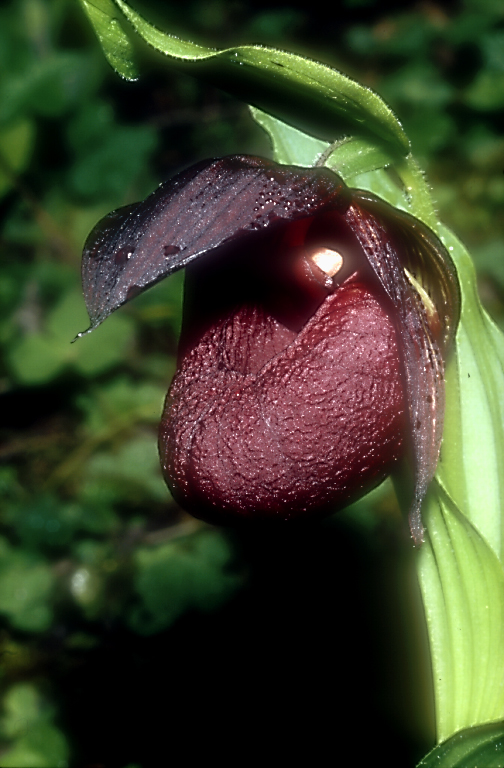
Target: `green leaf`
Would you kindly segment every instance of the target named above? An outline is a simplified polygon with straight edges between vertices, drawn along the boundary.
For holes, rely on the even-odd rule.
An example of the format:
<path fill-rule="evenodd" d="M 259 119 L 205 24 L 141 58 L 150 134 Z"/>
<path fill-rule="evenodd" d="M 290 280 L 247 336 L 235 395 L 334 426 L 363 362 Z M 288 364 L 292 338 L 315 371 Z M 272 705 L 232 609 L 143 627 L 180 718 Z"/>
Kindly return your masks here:
<path fill-rule="evenodd" d="M 93 82 L 98 76 L 95 63 L 88 55 L 71 52 L 61 52 L 40 60 L 20 76 L 19 81 L 14 83 L 17 87 L 11 108 L 16 105 L 16 97 L 19 102 L 18 108 L 32 111 L 40 115 L 52 118 L 57 117 L 87 98 Z"/>
<path fill-rule="evenodd" d="M 18 683 L 10 688 L 5 695 L 3 703 L 4 716 L 0 725 L 4 744 L 2 750 L 1 765 L 6 768 L 64 768 L 68 765 L 69 749 L 66 739 L 59 729 L 54 726 L 51 721 L 54 716 L 54 710 L 44 699 L 35 686 L 27 683 Z M 9 747 L 5 749 L 5 737 L 13 739 Z"/>
<path fill-rule="evenodd" d="M 96 2 L 93 6 L 86 0 L 81 0 L 94 24 L 108 59 L 112 62 L 119 43 L 119 34 L 109 30 L 113 22 L 117 25 L 117 7 L 143 40 L 157 51 L 171 58 L 173 66 L 205 79 L 245 101 L 317 136 L 332 141 L 345 134 L 374 138 L 375 142 L 384 143 L 392 154 L 402 157 L 409 152 L 409 142 L 399 122 L 390 109 L 377 94 L 330 67 L 295 54 L 261 46 L 240 46 L 218 51 L 180 39 L 160 31 L 147 22 L 122 0 L 115 0 L 115 7 L 110 0 Z M 122 56 L 117 63 L 116 69 L 123 76 L 127 76 Z"/>
<path fill-rule="evenodd" d="M 124 377 L 116 376 L 107 384 L 101 384 L 93 394 L 89 401 L 84 396 L 80 402 L 81 407 L 87 412 L 87 425 L 91 433 L 100 433 L 104 429 L 116 429 L 118 423 L 125 423 L 130 424 L 142 421 L 155 425 L 159 420 L 163 400 L 166 395 L 166 388 L 151 383 L 134 381 Z"/>
<path fill-rule="evenodd" d="M 326 142 L 317 139 L 293 127 L 254 107 L 250 107 L 250 111 L 253 118 L 268 134 L 272 143 L 273 154 L 276 161 L 283 164 L 295 164 L 300 166 L 309 167 L 313 166 L 318 159 L 327 149 L 330 145 Z"/>
<path fill-rule="evenodd" d="M 149 164 L 149 158 L 155 147 L 157 139 L 154 129 L 148 126 L 131 126 L 118 123 L 109 105 L 96 100 L 86 102 L 68 126 L 68 140 L 76 156 L 69 174 L 70 185 L 77 194 L 95 200 L 101 199 L 122 199 L 125 190 L 144 173 Z"/>
<path fill-rule="evenodd" d="M 131 35 L 125 31 L 123 24 L 123 16 L 111 0 L 79 0 L 94 28 L 108 61 L 115 70 L 125 79 L 134 80 L 138 78 L 138 72 L 134 60 L 133 45 L 131 41 Z"/>
<path fill-rule="evenodd" d="M 166 502 L 168 495 L 168 491 L 160 473 L 158 453 L 154 433 L 148 433 L 126 442 L 115 452 L 98 452 L 94 454 L 86 465 L 85 476 L 88 484 L 92 484 L 109 498 L 117 497 L 119 502 L 126 495 L 130 503 L 140 505 L 150 498 L 159 502 Z M 159 412 L 162 401 L 160 398 L 155 419 L 159 419 Z"/>
<path fill-rule="evenodd" d="M 449 230 L 440 226 L 438 230 L 456 265 L 462 296 L 462 315 L 456 339 L 456 351 L 446 373 L 446 403 L 444 436 L 437 476 L 459 508 L 468 518 L 503 562 L 504 558 L 504 408 L 504 337 L 482 308 L 478 295 L 475 270 L 469 255 L 462 245 Z"/>
<path fill-rule="evenodd" d="M 446 373 L 446 404 L 443 442 L 436 476 L 437 482 L 427 503 L 425 514 L 429 538 L 419 555 L 418 568 L 427 619 L 433 665 L 438 740 L 444 740 L 462 728 L 504 718 L 504 582 L 503 561 L 504 482 L 502 474 L 504 463 L 504 338 L 482 309 L 477 292 L 475 271 L 469 256 L 461 244 L 448 230 L 439 225 L 438 232 L 450 252 L 457 268 L 462 296 L 462 314 L 456 338 L 456 349 Z"/>
<path fill-rule="evenodd" d="M 469 726 L 500 719 L 504 713 L 504 572 L 500 561 L 484 539 L 461 512 L 436 480 L 424 507 L 424 519 L 427 531 L 427 540 L 419 552 L 417 565 L 429 632 L 433 670 L 438 741 L 445 740 L 454 733 Z"/>
<path fill-rule="evenodd" d="M 13 346 L 8 357 L 11 368 L 17 380 L 23 384 L 32 385 L 42 384 L 52 380 L 64 369 L 67 361 L 67 353 L 60 342 L 40 333 L 36 333 L 23 338 Z"/>
<path fill-rule="evenodd" d="M 43 384 L 53 379 L 70 366 L 74 366 L 81 375 L 94 376 L 122 362 L 133 335 L 133 320 L 127 315 L 119 315 L 111 318 L 112 322 L 103 327 L 103 331 L 84 338 L 77 344 L 70 344 L 86 321 L 86 312 L 80 291 L 70 291 L 62 297 L 60 301 L 49 314 L 45 330 L 19 339 L 10 351 L 9 362 L 12 370 L 17 379 L 24 384 L 31 385 Z"/>
<path fill-rule="evenodd" d="M 504 723 L 500 722 L 469 729 L 456 734 L 446 741 L 434 748 L 419 764 L 416 768 L 476 768 L 501 768 L 504 763 Z"/>
<path fill-rule="evenodd" d="M 73 360 L 73 366 L 84 376 L 95 376 L 116 365 L 122 364 L 133 337 L 134 325 L 132 318 L 126 316 L 120 317 L 123 322 L 110 324 L 107 333 L 94 334 L 95 338 L 94 343 L 90 344 L 84 339 L 77 345 L 73 345 L 72 349 L 77 346 Z"/>
<path fill-rule="evenodd" d="M 362 138 L 350 138 L 344 139 L 331 147 L 330 143 L 321 141 L 251 106 L 251 113 L 253 118 L 268 134 L 272 142 L 274 157 L 278 163 L 289 164 L 295 163 L 292 158 L 296 157 L 295 164 L 301 166 L 310 167 L 320 160 L 324 153 L 330 150 L 330 154 L 324 164 L 340 175 L 345 181 L 356 175 L 385 167 L 393 162 L 393 156 L 368 139 Z"/>
<path fill-rule="evenodd" d="M 465 100 L 466 104 L 476 110 L 487 111 L 497 111 L 504 107 L 504 71 L 495 71 L 482 69 L 466 91 Z"/>
<path fill-rule="evenodd" d="M 1 723 L 1 730 L 3 735 L 12 738 L 24 732 L 38 721 L 41 717 L 42 703 L 41 697 L 37 690 L 33 685 L 26 683 L 19 683 L 11 688 L 6 694 L 3 701 L 3 706 L 4 716 Z"/>
<path fill-rule="evenodd" d="M 10 546 L 6 539 L 0 538 L 0 612 L 6 614 L 14 627 L 29 632 L 42 632 L 49 628 L 52 621 L 52 611 L 49 603 L 52 593 L 55 579 L 50 567 L 43 561 Z"/>
<path fill-rule="evenodd" d="M 65 737 L 61 731 L 50 723 L 38 723 L 16 741 L 12 747 L 2 754 L 2 768 L 55 768 L 68 768 L 69 748 Z"/>

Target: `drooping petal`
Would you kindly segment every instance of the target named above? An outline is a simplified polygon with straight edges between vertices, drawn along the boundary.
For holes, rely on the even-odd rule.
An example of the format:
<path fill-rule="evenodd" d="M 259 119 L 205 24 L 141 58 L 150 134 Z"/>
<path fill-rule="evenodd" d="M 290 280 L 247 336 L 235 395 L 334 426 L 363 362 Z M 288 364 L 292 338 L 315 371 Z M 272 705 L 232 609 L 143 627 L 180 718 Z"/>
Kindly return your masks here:
<path fill-rule="evenodd" d="M 278 222 L 298 219 L 315 214 L 330 207 L 343 208 L 349 203 L 347 189 L 339 177 L 325 169 L 307 169 L 278 165 L 265 159 L 245 156 L 234 156 L 215 160 L 203 161 L 164 183 L 141 203 L 118 209 L 101 220 L 91 233 L 85 245 L 82 263 L 82 277 L 84 293 L 92 330 L 112 312 L 140 293 L 175 271 L 229 241 L 263 230 Z"/>
<path fill-rule="evenodd" d="M 352 205 L 346 211 L 345 218 L 355 233 L 390 303 L 398 337 L 409 417 L 414 469 L 413 497 L 409 512 L 411 532 L 417 544 L 423 541 L 423 527 L 421 517 L 421 505 L 436 469 L 442 440 L 444 408 L 444 358 L 453 339 L 460 311 L 459 291 L 454 269 L 442 245 L 428 228 L 415 219 L 392 208 L 367 193 L 354 192 Z"/>

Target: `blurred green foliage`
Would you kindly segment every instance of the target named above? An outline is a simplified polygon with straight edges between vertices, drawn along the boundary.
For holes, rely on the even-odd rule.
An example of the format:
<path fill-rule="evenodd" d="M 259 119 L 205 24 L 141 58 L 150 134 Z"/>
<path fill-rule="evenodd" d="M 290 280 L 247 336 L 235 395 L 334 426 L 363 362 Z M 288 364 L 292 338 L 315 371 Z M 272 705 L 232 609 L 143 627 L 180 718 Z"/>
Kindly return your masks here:
<path fill-rule="evenodd" d="M 192 622 L 209 621 L 253 582 L 255 570 L 230 533 L 193 522 L 174 502 L 161 479 L 156 450 L 156 432 L 165 393 L 174 370 L 183 278 L 177 275 L 134 301 L 90 335 L 70 343 L 88 324 L 80 289 L 80 255 L 86 236 L 102 214 L 145 196 L 162 180 L 199 158 L 241 152 L 267 154 L 268 143 L 243 106 L 212 88 L 167 71 L 160 77 L 156 59 L 143 51 L 141 82 L 126 85 L 111 72 L 80 6 L 72 0 L 12 0 L 0 8 L 0 522 L 0 641 L 3 700 L 0 727 L 1 766 L 65 766 L 105 761 L 107 736 L 86 737 L 76 724 L 78 706 L 65 689 L 66 672 L 99 665 L 110 643 L 133 649 L 126 665 L 147 665 L 152 655 L 157 669 L 162 655 L 154 637 L 167 643 Z M 189 0 L 182 5 L 151 0 L 135 5 L 159 25 L 216 47 L 255 41 L 303 52 L 331 64 L 380 92 L 399 116 L 434 189 L 440 216 L 470 246 L 479 270 L 482 298 L 497 322 L 504 326 L 504 10 L 501 0 L 470 0 L 410 5 L 345 0 L 329 18 L 320 2 L 283 4 Z M 373 548 L 370 503 L 355 516 L 354 527 Z M 378 494 L 373 514 L 394 520 L 388 497 Z M 148 757 L 122 749 L 121 761 L 150 765 Z M 275 560 L 281 573 L 285 556 L 279 547 Z M 410 737 L 423 746 L 423 735 Z"/>
<path fill-rule="evenodd" d="M 51 768 L 55 766 L 62 768 L 68 764 L 69 750 L 66 738 L 51 722 L 53 713 L 35 686 L 25 683 L 20 683 L 9 689 L 4 699 L 4 716 L 0 724 L 0 733 L 11 741 L 11 745 L 2 755 L 2 765 L 8 768 Z"/>
<path fill-rule="evenodd" d="M 165 629 L 187 610 L 195 609 L 211 613 L 227 600 L 240 585 L 239 576 L 224 571 L 232 558 L 231 548 L 217 531 L 203 531 L 180 543 L 172 542 L 153 548 L 139 547 L 135 554 L 136 575 L 134 589 L 140 600 L 133 606 L 128 616 L 128 624 L 134 631 L 148 635 Z"/>

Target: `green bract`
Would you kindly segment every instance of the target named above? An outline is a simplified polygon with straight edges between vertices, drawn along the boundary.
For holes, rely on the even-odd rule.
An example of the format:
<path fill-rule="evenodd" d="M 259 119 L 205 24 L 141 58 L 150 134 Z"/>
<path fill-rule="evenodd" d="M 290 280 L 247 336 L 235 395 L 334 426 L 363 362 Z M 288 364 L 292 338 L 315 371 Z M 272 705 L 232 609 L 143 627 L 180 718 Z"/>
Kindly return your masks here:
<path fill-rule="evenodd" d="M 438 743 L 465 728 L 504 719 L 504 514 L 504 338 L 480 306 L 472 261 L 459 241 L 438 222 L 427 185 L 410 152 L 409 142 L 397 118 L 377 95 L 327 66 L 286 52 L 258 46 L 244 46 L 216 51 L 162 33 L 136 14 L 123 0 L 81 0 L 102 44 L 108 60 L 121 76 L 132 79 L 138 75 L 131 53 L 136 34 L 166 58 L 166 63 L 209 81 L 252 105 L 252 116 L 269 133 L 277 162 L 307 166 L 322 162 L 339 173 L 350 186 L 367 189 L 425 222 L 443 240 L 456 266 L 462 293 L 462 309 L 455 350 L 446 375 L 446 418 L 440 462 L 423 510 L 428 538 L 416 557 L 428 627 L 433 667 Z M 421 765 L 469 766 L 475 743 L 470 734 L 457 742 L 456 763 L 451 758 L 448 745 L 442 755 L 431 753 Z M 398 185 L 386 169 L 394 169 Z M 498 765 L 490 761 L 480 765 Z"/>

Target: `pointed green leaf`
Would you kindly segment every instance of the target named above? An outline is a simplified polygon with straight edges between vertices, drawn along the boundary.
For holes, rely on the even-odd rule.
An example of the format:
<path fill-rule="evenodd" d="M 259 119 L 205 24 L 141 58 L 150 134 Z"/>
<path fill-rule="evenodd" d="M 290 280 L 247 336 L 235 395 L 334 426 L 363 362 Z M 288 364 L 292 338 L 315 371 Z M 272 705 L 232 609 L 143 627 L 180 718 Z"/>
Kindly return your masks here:
<path fill-rule="evenodd" d="M 105 56 L 113 68 L 125 79 L 134 80 L 138 78 L 138 72 L 134 60 L 133 46 L 130 31 L 126 32 L 124 28 L 124 17 L 114 4 L 113 0 L 80 0 L 83 7 L 93 27 L 102 46 Z"/>
<path fill-rule="evenodd" d="M 496 555 L 476 529 L 460 511 L 439 483 L 435 482 L 425 506 L 425 520 L 428 536 L 418 555 L 418 570 L 428 625 L 433 668 L 438 741 L 442 741 L 461 729 L 474 725 L 500 719 L 504 716 L 504 570 Z"/>
<path fill-rule="evenodd" d="M 122 0 L 114 0 L 114 12 L 111 7 L 111 0 L 81 0 L 96 29 L 108 59 L 122 76 L 127 77 L 128 66 L 133 67 L 128 38 L 118 25 L 117 8 L 121 11 L 141 38 L 157 51 L 169 57 L 172 65 L 211 82 L 241 99 L 322 138 L 332 141 L 346 134 L 366 137 L 386 146 L 393 155 L 403 156 L 409 153 L 409 142 L 400 123 L 390 109 L 378 95 L 334 69 L 313 60 L 287 52 L 257 45 L 239 46 L 218 51 L 186 41 L 160 31 L 151 25 Z"/>
<path fill-rule="evenodd" d="M 364 138 L 346 138 L 332 146 L 328 143 L 317 139 L 289 125 L 258 109 L 251 107 L 252 118 L 268 133 L 272 143 L 275 161 L 285 164 L 293 164 L 309 167 L 314 165 L 322 160 L 326 166 L 338 173 L 345 181 L 356 175 L 385 167 L 393 163 L 394 157 L 383 148 L 378 147 L 376 143 Z M 324 153 L 328 155 L 325 160 Z"/>
<path fill-rule="evenodd" d="M 251 114 L 256 123 L 264 129 L 271 140 L 274 158 L 277 162 L 288 165 L 293 164 L 305 167 L 312 167 L 319 158 L 327 149 L 330 145 L 303 132 L 254 107 L 250 107 Z"/>

